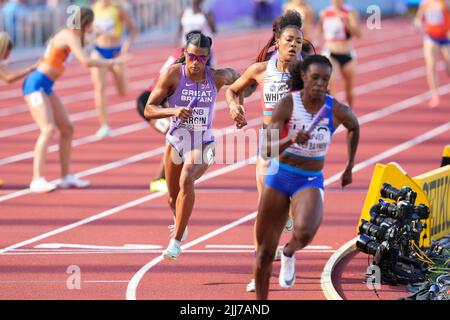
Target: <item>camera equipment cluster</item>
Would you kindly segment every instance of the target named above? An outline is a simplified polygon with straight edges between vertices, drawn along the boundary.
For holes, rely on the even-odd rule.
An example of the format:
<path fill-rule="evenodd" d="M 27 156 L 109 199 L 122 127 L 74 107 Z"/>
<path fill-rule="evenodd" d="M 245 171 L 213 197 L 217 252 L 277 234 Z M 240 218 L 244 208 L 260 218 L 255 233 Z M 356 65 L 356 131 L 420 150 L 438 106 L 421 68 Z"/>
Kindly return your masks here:
<path fill-rule="evenodd" d="M 412 243 L 419 245 L 420 236 L 422 232 L 427 226 L 420 221 L 427 219 L 429 215 L 429 208 L 423 204 L 415 205 L 417 193 L 407 186 L 402 187 L 400 190 L 395 188 L 388 183 L 384 183 L 380 191 L 381 197 L 395 201 L 394 203 L 388 202 L 382 199 L 370 208 L 370 221 L 362 219 L 359 229 L 359 237 L 356 243 L 357 249 L 367 254 L 374 256 L 373 264 L 379 266 L 381 270 L 381 275 L 384 282 L 395 284 L 398 282 L 408 283 L 408 274 L 411 275 L 411 267 L 416 269 L 422 269 L 422 265 L 414 258 L 414 250 L 412 247 Z"/>

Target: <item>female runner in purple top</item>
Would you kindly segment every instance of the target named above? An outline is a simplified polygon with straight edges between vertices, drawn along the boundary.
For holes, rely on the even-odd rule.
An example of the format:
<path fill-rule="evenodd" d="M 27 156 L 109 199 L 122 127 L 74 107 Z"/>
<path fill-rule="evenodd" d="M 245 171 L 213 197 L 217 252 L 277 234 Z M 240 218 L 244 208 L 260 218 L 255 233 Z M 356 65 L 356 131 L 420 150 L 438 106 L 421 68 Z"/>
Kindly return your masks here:
<path fill-rule="evenodd" d="M 222 86 L 231 84 L 241 75 L 236 71 L 230 68 L 214 70 L 206 65 L 210 52 L 212 43 L 212 39 L 200 33 L 193 33 L 188 37 L 186 48 L 180 63 L 176 63 L 170 67 L 160 76 L 156 85 L 150 96 L 145 109 L 145 118 L 150 119 L 157 119 L 171 117 L 171 126 L 166 136 L 165 167 L 166 180 L 168 188 L 168 202 L 175 216 L 175 224 L 172 238 L 167 249 L 163 253 L 164 258 L 175 260 L 181 252 L 180 242 L 185 240 L 187 233 L 187 225 L 193 209 L 195 197 L 194 182 L 202 176 L 213 162 L 215 141 L 212 131 L 212 124 L 214 112 L 214 106 L 218 92 Z M 169 108 L 162 108 L 159 104 L 168 97 Z"/>

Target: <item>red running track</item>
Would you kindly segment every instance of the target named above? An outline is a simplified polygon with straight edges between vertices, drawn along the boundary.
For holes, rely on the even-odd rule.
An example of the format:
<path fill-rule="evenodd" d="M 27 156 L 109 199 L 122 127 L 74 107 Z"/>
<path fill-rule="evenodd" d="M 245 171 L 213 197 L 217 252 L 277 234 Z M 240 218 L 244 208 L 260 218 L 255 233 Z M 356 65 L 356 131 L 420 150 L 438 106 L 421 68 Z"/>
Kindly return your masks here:
<path fill-rule="evenodd" d="M 9 86 L 1 85 L 0 114 L 0 176 L 5 182 L 0 197 L 0 299 L 254 299 L 254 294 L 245 292 L 246 283 L 252 278 L 252 227 L 257 198 L 255 179 L 254 152 L 249 151 L 241 161 L 231 165 L 213 165 L 198 185 L 196 201 L 184 252 L 177 261 L 160 261 L 160 252 L 168 243 L 168 226 L 172 220 L 164 195 L 159 194 L 149 195 L 147 187 L 161 158 L 163 139 L 141 121 L 135 110 L 135 98 L 147 85 L 172 49 L 168 47 L 150 47 L 135 50 L 130 65 L 130 92 L 127 99 L 117 98 L 112 85 L 108 95 L 111 123 L 115 133 L 113 137 L 99 141 L 92 137 L 99 126 L 93 110 L 92 85 L 87 71 L 74 62 L 56 86 L 72 117 L 76 131 L 72 170 L 93 181 L 93 187 L 87 190 L 60 190 L 44 195 L 31 194 L 26 190 L 31 176 L 32 150 L 38 133 L 20 95 L 20 83 Z M 338 176 L 346 161 L 345 134 L 341 132 L 336 134 L 328 155 L 324 175 L 327 180 L 324 221 L 311 246 L 297 253 L 297 282 L 293 288 L 286 290 L 279 288 L 277 282 L 279 263 L 275 262 L 270 294 L 270 299 L 325 299 L 319 280 L 325 264 L 334 251 L 353 237 L 375 162 L 398 162 L 413 176 L 439 166 L 442 147 L 450 141 L 448 102 L 450 90 L 448 77 L 441 65 L 439 73 L 444 94 L 442 107 L 430 109 L 425 105 L 428 99 L 420 36 L 403 20 L 385 20 L 381 30 L 366 30 L 363 39 L 356 42 L 359 65 L 354 109 L 361 122 L 361 138 L 353 184 L 341 191 Z M 242 71 L 251 63 L 270 35 L 270 30 L 248 31 L 219 36 L 214 45 L 220 66 L 230 66 Z M 257 130 L 262 122 L 258 95 L 254 94 L 247 102 L 248 119 L 252 119 L 249 130 Z M 220 93 L 214 126 L 219 129 L 233 125 L 224 105 L 224 92 Z M 58 155 L 54 146 L 48 158 L 45 175 L 50 179 L 58 179 Z M 77 266 L 81 272 L 81 289 L 72 291 L 67 286 L 69 266 Z M 374 299 L 373 292 L 361 292 L 360 298 Z M 283 235 L 282 244 L 289 236 Z"/>

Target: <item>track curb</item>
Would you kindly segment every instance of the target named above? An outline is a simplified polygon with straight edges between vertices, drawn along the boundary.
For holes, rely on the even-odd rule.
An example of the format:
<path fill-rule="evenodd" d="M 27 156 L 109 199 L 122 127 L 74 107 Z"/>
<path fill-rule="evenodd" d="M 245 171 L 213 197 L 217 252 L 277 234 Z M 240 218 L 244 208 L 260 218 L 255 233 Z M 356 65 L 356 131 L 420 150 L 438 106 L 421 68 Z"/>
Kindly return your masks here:
<path fill-rule="evenodd" d="M 330 257 L 325 266 L 321 276 L 321 284 L 322 290 L 327 300 L 344 300 L 334 287 L 332 279 L 332 274 L 338 263 L 352 252 L 356 251 L 356 241 L 358 237 L 355 237 L 346 243 L 342 246 Z"/>

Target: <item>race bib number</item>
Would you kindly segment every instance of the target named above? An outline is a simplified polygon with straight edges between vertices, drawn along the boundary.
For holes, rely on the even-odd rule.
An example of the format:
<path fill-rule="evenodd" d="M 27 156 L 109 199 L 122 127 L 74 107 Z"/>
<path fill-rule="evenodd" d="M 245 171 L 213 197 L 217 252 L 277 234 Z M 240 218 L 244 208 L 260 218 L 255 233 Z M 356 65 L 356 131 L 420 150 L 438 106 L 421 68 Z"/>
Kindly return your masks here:
<path fill-rule="evenodd" d="M 183 127 L 189 130 L 194 131 L 204 131 L 208 129 L 209 117 L 210 108 L 200 107 L 196 107 L 192 109 L 192 115 L 188 120 L 183 123 Z"/>
<path fill-rule="evenodd" d="M 43 96 L 41 92 L 39 91 L 38 91 L 31 93 L 29 96 L 30 103 L 32 108 L 35 108 L 43 105 L 44 103 Z"/>

